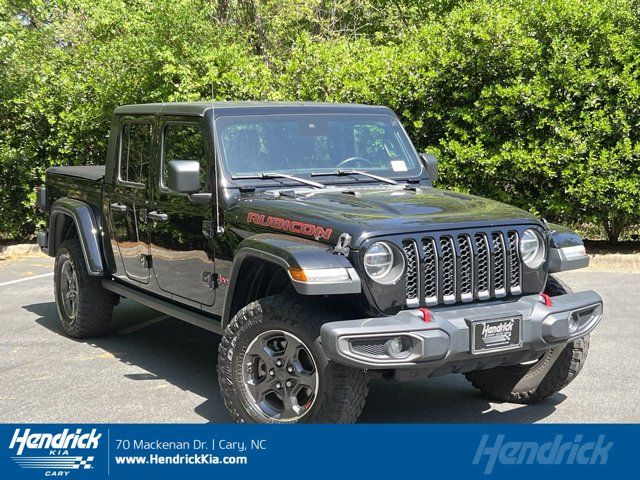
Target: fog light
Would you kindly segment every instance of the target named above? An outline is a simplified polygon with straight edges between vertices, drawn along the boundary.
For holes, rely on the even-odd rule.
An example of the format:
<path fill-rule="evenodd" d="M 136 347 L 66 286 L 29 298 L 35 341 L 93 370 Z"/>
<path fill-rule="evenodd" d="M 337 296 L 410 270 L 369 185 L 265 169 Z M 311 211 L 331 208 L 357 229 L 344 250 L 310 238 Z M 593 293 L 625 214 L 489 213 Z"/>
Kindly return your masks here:
<path fill-rule="evenodd" d="M 410 341 L 404 337 L 393 337 L 385 342 L 384 346 L 385 352 L 388 356 L 395 358 L 403 358 L 409 355 L 410 351 L 411 345 Z"/>

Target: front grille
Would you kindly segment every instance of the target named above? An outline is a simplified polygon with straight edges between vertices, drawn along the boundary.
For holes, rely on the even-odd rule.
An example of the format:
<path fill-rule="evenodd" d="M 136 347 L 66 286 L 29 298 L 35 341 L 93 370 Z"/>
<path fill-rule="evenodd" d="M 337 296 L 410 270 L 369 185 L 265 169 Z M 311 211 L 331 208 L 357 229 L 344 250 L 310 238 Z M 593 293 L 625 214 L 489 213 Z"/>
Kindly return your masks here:
<path fill-rule="evenodd" d="M 521 279 L 522 275 L 518 246 L 519 233 L 513 229 L 503 231 L 477 231 L 452 234 L 446 233 L 402 240 L 402 249 L 406 258 L 407 274 L 406 292 L 407 306 L 412 307 L 420 304 L 428 306 L 503 297 L 509 294 L 518 295 L 522 293 Z"/>

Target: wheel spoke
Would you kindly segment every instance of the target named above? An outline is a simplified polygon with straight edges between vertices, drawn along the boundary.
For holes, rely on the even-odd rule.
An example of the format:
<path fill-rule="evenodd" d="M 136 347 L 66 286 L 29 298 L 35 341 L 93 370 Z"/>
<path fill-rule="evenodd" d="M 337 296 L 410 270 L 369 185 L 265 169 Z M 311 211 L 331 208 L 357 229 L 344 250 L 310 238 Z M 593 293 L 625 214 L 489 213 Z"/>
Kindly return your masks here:
<path fill-rule="evenodd" d="M 252 344 L 246 351 L 245 358 L 249 357 L 258 358 L 262 361 L 269 367 L 273 367 L 275 360 L 268 350 L 268 348 L 262 341 L 257 341 Z"/>
<path fill-rule="evenodd" d="M 273 382 L 268 378 L 263 378 L 265 379 L 257 380 L 253 379 L 246 382 L 247 385 L 252 395 L 253 395 L 257 402 L 260 402 L 264 400 L 264 398 L 268 392 L 274 389 Z"/>
<path fill-rule="evenodd" d="M 306 372 L 302 377 L 298 379 L 298 385 L 302 387 L 306 387 L 314 391 L 316 390 L 317 384 L 316 380 L 316 376 L 312 373 L 306 374 Z"/>
<path fill-rule="evenodd" d="M 287 345 L 285 350 L 283 356 L 288 363 L 293 363 L 297 359 L 298 351 L 302 348 L 302 344 L 296 340 L 292 338 L 287 338 Z"/>
<path fill-rule="evenodd" d="M 73 280 L 73 274 L 71 270 L 70 262 L 66 262 L 64 266 L 64 272 L 67 285 L 68 288 L 72 288 L 71 287 Z"/>
<path fill-rule="evenodd" d="M 292 392 L 287 392 L 282 395 L 283 405 L 284 407 L 280 417 L 283 419 L 291 419 L 300 416 L 302 408 L 298 404 L 296 398 L 292 394 Z"/>

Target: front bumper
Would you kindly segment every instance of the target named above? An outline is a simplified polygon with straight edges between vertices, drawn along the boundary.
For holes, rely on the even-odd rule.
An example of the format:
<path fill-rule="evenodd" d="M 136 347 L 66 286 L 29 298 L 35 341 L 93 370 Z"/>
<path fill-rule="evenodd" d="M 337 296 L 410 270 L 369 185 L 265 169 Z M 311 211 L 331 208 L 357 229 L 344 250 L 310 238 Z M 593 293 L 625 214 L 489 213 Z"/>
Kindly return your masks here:
<path fill-rule="evenodd" d="M 334 322 L 323 325 L 321 331 L 321 339 L 324 352 L 330 360 L 359 368 L 393 370 L 399 379 L 420 377 L 490 368 L 500 365 L 511 365 L 539 358 L 541 352 L 551 347 L 564 344 L 589 334 L 602 319 L 603 306 L 601 297 L 593 291 L 587 291 L 553 297 L 551 306 L 546 306 L 539 295 L 525 296 L 516 301 L 435 310 L 431 310 L 431 322 L 425 322 L 423 313 L 419 310 L 404 310 L 394 316 Z M 472 353 L 470 327 L 476 322 L 521 316 L 521 342 L 516 346 L 476 353 Z M 390 356 L 381 348 L 384 341 L 394 337 L 402 337 L 409 345 L 405 358 L 399 359 Z"/>

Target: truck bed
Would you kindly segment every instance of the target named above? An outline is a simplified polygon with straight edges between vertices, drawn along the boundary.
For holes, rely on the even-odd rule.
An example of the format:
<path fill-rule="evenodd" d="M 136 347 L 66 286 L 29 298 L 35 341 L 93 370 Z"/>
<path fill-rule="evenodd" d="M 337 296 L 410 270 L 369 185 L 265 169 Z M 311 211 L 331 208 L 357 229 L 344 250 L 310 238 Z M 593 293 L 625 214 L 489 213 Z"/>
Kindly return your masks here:
<path fill-rule="evenodd" d="M 91 204 L 98 210 L 101 203 L 101 199 L 103 186 L 103 181 L 105 174 L 105 165 L 97 166 L 57 166 L 51 167 L 46 170 L 46 178 L 45 182 L 47 190 L 47 200 L 49 208 L 56 199 L 63 197 L 69 197 L 79 199 Z"/>

